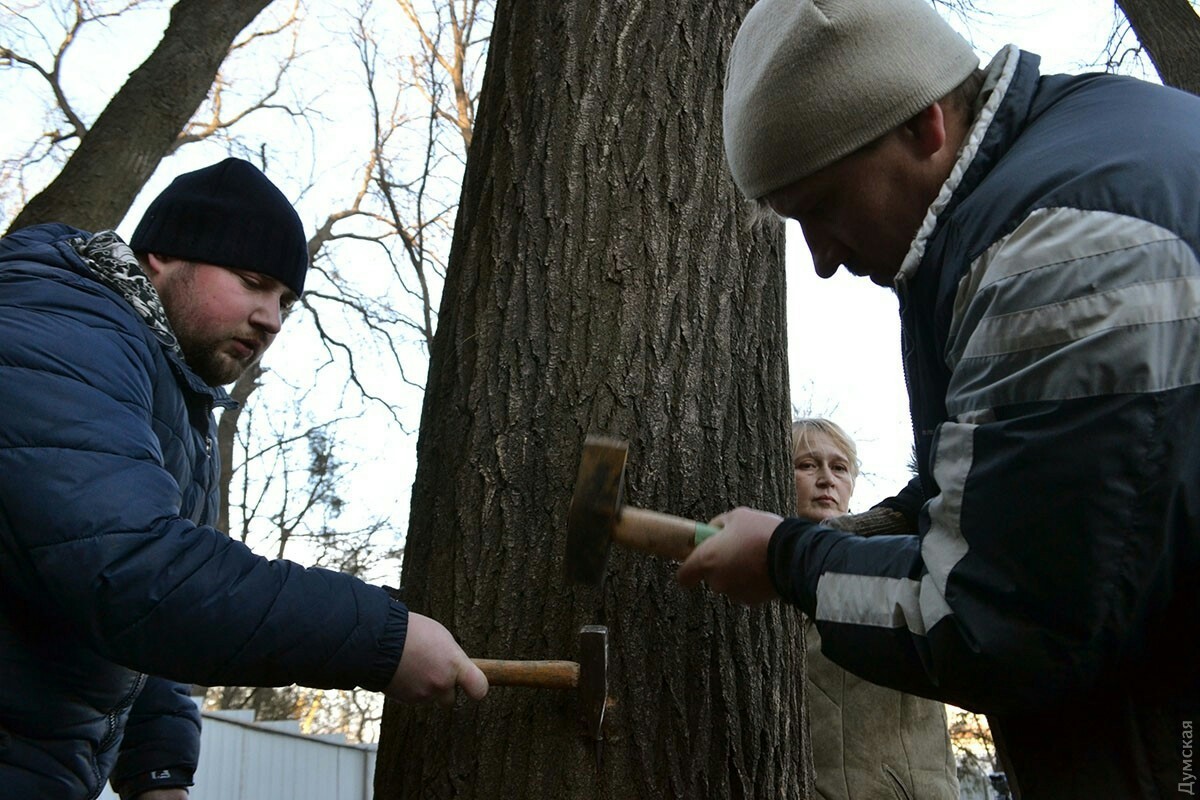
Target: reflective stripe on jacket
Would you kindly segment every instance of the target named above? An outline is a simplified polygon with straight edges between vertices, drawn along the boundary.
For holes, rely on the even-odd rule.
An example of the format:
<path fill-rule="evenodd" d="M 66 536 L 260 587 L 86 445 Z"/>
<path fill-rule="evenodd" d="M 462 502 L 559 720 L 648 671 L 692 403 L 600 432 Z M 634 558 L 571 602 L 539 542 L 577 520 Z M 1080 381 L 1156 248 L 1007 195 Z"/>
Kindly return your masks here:
<path fill-rule="evenodd" d="M 931 209 L 897 279 L 918 468 L 920 536 L 859 540 L 821 526 L 787 520 L 772 539 L 772 576 L 782 594 L 816 616 L 827 656 L 870 680 L 987 713 L 1024 798 L 1173 797 L 1179 780 L 1179 738 L 1200 705 L 1200 653 L 1195 637 L 1196 577 L 1200 567 L 1200 100 L 1182 92 L 1115 75 L 1039 76 L 1036 56 L 1009 47 L 990 66 L 983 105 L 953 172 Z"/>

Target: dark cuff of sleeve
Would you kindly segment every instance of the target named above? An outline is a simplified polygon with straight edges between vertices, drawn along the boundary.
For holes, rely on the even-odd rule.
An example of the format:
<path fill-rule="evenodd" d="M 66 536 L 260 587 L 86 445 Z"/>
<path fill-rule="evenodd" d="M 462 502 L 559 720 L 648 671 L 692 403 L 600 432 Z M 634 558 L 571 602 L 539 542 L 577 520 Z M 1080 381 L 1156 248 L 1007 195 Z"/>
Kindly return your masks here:
<path fill-rule="evenodd" d="M 782 520 L 773 533 L 768 545 L 768 572 L 774 588 L 785 601 L 798 607 L 807 614 L 813 614 L 816 606 L 815 580 L 811 582 L 811 592 L 805 569 L 804 554 L 812 530 L 820 526 L 813 522 L 794 518 Z"/>
<path fill-rule="evenodd" d="M 193 776 L 191 770 L 183 768 L 168 768 L 135 775 L 120 781 L 113 780 L 113 787 L 122 800 L 132 800 L 145 792 L 156 790 L 178 788 L 186 788 L 193 785 Z"/>
<path fill-rule="evenodd" d="M 391 599 L 383 632 L 379 639 L 377 652 L 371 667 L 369 679 L 362 684 L 363 688 L 372 691 L 382 691 L 388 684 L 394 675 L 404 649 L 406 638 L 409 612 L 406 605 L 398 599 L 396 591 L 386 587 Z"/>

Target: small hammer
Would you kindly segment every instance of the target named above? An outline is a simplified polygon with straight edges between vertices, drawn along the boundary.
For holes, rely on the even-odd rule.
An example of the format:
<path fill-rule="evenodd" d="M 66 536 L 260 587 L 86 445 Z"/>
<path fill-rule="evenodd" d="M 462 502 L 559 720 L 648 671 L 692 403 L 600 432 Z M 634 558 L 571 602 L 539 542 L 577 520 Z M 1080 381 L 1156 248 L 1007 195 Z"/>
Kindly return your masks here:
<path fill-rule="evenodd" d="M 607 437 L 588 436 L 585 442 L 576 483 L 567 518 L 567 546 L 565 565 L 567 579 L 572 582 L 598 584 L 602 577 L 611 542 L 639 551 L 678 560 L 684 560 L 698 544 L 718 532 L 717 528 L 685 518 L 623 505 L 624 470 L 628 452 L 628 442 Z"/>
<path fill-rule="evenodd" d="M 589 736 L 595 742 L 598 767 L 603 736 L 603 724 L 607 701 L 607 674 L 608 668 L 607 627 L 602 625 L 585 625 L 579 631 L 580 650 L 579 661 L 528 661 L 520 660 L 472 659 L 473 663 L 484 673 L 491 685 L 560 689 L 576 689 Z"/>

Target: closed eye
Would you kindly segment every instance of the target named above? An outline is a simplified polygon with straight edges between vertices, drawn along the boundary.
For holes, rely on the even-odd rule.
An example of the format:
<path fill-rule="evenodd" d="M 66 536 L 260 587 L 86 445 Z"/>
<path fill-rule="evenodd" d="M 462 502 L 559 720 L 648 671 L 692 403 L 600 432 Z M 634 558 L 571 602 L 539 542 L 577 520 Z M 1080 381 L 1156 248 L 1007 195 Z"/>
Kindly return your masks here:
<path fill-rule="evenodd" d="M 263 287 L 264 282 L 262 277 L 256 273 L 239 270 L 234 271 L 243 284 L 252 289 L 259 289 Z"/>

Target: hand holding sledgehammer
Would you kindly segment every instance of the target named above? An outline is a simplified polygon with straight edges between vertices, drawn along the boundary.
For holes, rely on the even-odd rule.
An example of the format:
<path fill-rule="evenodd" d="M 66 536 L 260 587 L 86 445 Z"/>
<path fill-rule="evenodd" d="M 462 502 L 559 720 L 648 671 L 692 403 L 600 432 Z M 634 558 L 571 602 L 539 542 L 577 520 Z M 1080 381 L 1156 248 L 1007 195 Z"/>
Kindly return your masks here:
<path fill-rule="evenodd" d="M 624 471 L 629 445 L 621 440 L 590 435 L 585 441 L 578 476 L 567 519 L 566 576 L 571 582 L 596 584 L 600 582 L 611 544 L 615 541 L 624 547 L 677 560 L 685 560 L 698 545 L 718 532 L 717 528 L 685 518 L 623 505 Z"/>

